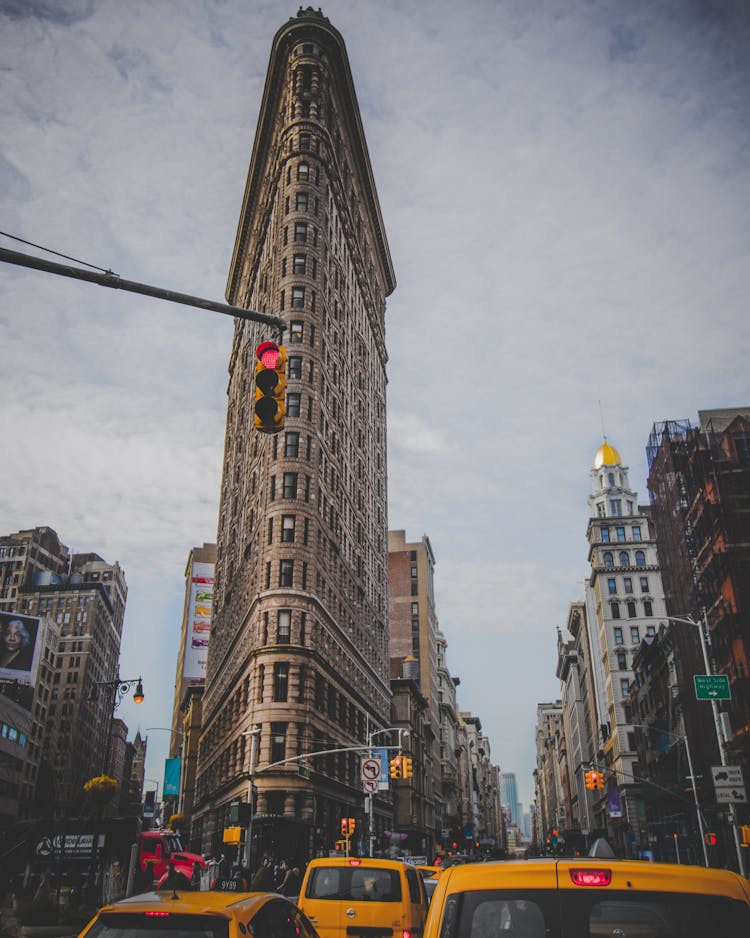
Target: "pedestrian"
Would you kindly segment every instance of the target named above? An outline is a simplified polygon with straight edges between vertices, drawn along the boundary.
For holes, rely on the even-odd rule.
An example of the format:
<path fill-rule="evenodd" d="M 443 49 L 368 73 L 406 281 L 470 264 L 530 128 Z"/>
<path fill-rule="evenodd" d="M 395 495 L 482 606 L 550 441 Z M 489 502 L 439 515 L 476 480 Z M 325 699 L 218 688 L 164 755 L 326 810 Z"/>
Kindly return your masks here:
<path fill-rule="evenodd" d="M 298 896 L 301 883 L 300 871 L 299 867 L 292 867 L 290 862 L 288 866 L 286 874 L 278 890 L 281 894 L 289 897 Z"/>
<path fill-rule="evenodd" d="M 274 887 L 274 877 L 273 868 L 269 859 L 265 859 L 253 878 L 251 884 L 251 891 L 256 892 L 264 892 L 273 891 Z"/>

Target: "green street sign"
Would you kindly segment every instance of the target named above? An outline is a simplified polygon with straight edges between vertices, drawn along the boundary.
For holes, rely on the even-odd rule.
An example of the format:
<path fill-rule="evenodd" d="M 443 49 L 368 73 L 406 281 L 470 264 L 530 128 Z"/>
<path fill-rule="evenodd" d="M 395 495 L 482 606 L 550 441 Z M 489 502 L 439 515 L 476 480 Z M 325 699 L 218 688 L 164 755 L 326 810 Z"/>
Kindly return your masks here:
<path fill-rule="evenodd" d="M 731 700 L 731 695 L 729 683 L 729 679 L 727 675 L 694 675 L 696 698 L 700 700 Z"/>

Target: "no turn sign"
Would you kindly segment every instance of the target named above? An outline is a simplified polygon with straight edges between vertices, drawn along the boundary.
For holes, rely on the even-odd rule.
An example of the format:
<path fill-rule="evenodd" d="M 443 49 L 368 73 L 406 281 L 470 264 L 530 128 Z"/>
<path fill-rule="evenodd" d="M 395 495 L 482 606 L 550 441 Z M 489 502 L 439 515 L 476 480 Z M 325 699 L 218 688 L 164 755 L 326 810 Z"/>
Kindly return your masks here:
<path fill-rule="evenodd" d="M 380 776 L 381 770 L 381 766 L 380 761 L 373 758 L 366 758 L 362 760 L 361 767 L 361 775 L 363 782 L 372 781 L 377 782 Z"/>

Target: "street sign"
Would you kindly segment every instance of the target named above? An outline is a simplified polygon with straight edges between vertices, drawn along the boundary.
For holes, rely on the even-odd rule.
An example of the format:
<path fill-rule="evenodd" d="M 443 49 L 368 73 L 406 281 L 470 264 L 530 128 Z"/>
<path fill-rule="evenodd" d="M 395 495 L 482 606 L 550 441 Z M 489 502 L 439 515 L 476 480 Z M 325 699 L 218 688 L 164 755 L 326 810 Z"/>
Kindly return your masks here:
<path fill-rule="evenodd" d="M 744 784 L 741 766 L 728 765 L 726 766 L 712 766 L 711 769 L 714 786 L 717 788 L 722 787 L 726 788 L 739 787 L 744 787 Z"/>
<path fill-rule="evenodd" d="M 748 800 L 745 787 L 738 787 L 736 788 L 716 788 L 715 792 L 716 796 L 716 800 L 718 804 L 746 804 Z"/>
<path fill-rule="evenodd" d="M 731 695 L 729 684 L 729 679 L 727 675 L 694 675 L 696 698 L 700 700 L 731 700 Z"/>
<path fill-rule="evenodd" d="M 363 782 L 368 781 L 378 781 L 381 773 L 381 765 L 379 760 L 372 758 L 366 758 L 362 760 L 361 767 L 361 775 Z"/>
<path fill-rule="evenodd" d="M 379 789 L 379 781 L 376 777 L 375 779 L 363 779 L 363 789 L 365 794 L 375 794 Z"/>

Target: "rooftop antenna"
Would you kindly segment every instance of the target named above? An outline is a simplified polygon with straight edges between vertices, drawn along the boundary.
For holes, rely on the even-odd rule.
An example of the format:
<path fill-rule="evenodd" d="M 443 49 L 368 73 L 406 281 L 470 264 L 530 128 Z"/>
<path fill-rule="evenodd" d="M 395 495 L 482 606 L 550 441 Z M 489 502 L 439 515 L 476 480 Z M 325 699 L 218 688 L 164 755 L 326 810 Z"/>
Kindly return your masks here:
<path fill-rule="evenodd" d="M 598 402 L 602 431 L 602 435 L 605 442 L 607 438 L 606 435 L 604 423 L 603 410 L 601 401 L 599 398 Z"/>

